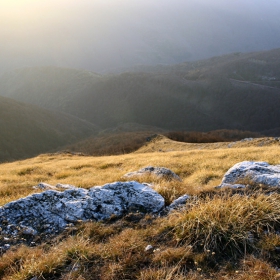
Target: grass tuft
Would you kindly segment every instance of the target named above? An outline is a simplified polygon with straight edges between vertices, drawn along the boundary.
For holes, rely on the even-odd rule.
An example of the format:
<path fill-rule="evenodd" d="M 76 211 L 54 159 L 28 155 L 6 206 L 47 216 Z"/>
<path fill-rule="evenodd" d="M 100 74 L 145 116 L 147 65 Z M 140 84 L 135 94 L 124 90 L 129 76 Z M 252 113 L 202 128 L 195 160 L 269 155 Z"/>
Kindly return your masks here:
<path fill-rule="evenodd" d="M 261 195 L 253 199 L 243 196 L 235 195 L 231 197 L 214 197 L 213 199 L 207 198 L 204 200 L 199 200 L 195 201 L 193 207 L 183 213 L 175 213 L 170 216 L 170 224 L 178 241 L 185 244 L 193 245 L 205 251 L 209 250 L 222 255 L 226 254 L 229 257 L 237 258 L 238 256 L 243 255 L 251 249 L 256 247 L 256 240 L 267 231 L 274 231 L 278 229 L 280 225 L 280 214 L 279 195 L 273 195 L 269 196 Z"/>

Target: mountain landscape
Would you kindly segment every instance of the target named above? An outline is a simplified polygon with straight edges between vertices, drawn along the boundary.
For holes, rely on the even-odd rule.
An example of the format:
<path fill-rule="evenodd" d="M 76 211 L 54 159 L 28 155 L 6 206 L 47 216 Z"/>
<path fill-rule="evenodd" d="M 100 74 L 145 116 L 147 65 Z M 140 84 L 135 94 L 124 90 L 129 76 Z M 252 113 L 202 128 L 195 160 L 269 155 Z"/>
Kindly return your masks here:
<path fill-rule="evenodd" d="M 13 98 L 19 101 L 70 114 L 94 124 L 103 129 L 111 128 L 124 123 L 134 123 L 153 126 L 169 130 L 208 131 L 218 129 L 235 129 L 259 132 L 278 129 L 280 114 L 278 108 L 280 100 L 280 48 L 271 51 L 252 53 L 238 53 L 194 62 L 190 62 L 169 66 L 147 67 L 137 70 L 114 75 L 101 75 L 85 71 L 69 69 L 47 67 L 33 68 L 25 68 L 6 73 L 0 77 L 0 94 L 6 97 Z"/>
<path fill-rule="evenodd" d="M 1 161 L 24 158 L 45 152 L 67 150 L 95 155 L 116 154 L 134 151 L 142 146 L 148 137 L 156 133 L 166 134 L 171 131 L 207 132 L 215 130 L 239 130 L 237 140 L 242 136 L 241 131 L 252 131 L 248 135 L 257 135 L 278 136 L 280 129 L 280 113 L 278 109 L 280 102 L 280 49 L 253 53 L 236 53 L 194 62 L 188 62 L 167 66 L 162 65 L 135 67 L 124 73 L 103 75 L 84 70 L 52 67 L 23 68 L 7 72 L 0 77 L 1 115 Z M 225 141 L 232 141 L 230 137 L 221 138 Z"/>
<path fill-rule="evenodd" d="M 210 0 L 117 0 L 84 0 L 12 1 L 0 1 L 0 261 L 0 279 L 7 280 L 274 280 L 280 280 L 280 51 L 280 0 Z"/>

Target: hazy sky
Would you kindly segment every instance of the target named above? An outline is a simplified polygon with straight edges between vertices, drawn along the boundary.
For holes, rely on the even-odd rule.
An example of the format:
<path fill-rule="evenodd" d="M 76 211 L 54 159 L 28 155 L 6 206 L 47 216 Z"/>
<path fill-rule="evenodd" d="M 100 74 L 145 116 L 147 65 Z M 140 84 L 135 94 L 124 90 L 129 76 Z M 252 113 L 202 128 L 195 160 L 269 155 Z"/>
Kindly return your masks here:
<path fill-rule="evenodd" d="M 0 0 L 0 72 L 20 67 L 39 65 L 52 65 L 70 67 L 83 68 L 99 72 L 119 67 L 128 67 L 138 64 L 175 63 L 238 51 L 252 51 L 280 47 L 280 0 L 236 0 L 232 1 L 218 0 L 100 0 Z"/>

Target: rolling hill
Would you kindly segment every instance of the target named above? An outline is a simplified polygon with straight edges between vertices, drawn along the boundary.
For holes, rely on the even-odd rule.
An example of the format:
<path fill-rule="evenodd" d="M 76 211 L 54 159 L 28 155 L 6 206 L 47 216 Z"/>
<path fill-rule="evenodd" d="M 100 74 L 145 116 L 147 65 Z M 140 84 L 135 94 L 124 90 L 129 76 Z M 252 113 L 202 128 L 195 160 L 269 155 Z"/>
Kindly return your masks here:
<path fill-rule="evenodd" d="M 67 146 L 63 148 L 63 152 L 78 153 L 94 156 L 115 155 L 124 154 L 138 151 L 170 151 L 175 149 L 172 145 L 167 145 L 165 144 L 173 142 L 183 147 L 190 145 L 190 147 L 201 149 L 203 147 L 227 147 L 228 143 L 227 142 L 241 141 L 242 142 L 248 142 L 247 139 L 262 139 L 263 135 L 254 132 L 234 130 L 218 130 L 207 132 L 199 132 L 195 131 L 191 132 L 171 131 L 167 131 L 155 127 L 143 126 L 134 123 L 117 126 L 115 129 L 109 129 L 101 131 L 95 136 L 90 137 L 73 144 Z M 156 144 L 152 144 L 158 139 L 163 139 L 160 145 L 157 140 Z M 279 142 L 276 137 L 273 142 Z M 236 142 L 232 145 L 236 146 Z"/>
<path fill-rule="evenodd" d="M 0 97 L 0 129 L 1 133 L 0 140 L 0 162 L 31 157 L 38 154 L 56 149 L 67 144 L 73 143 L 97 133 L 97 127 L 90 123 L 64 113 L 60 113 L 46 110 L 35 106 L 17 102 L 9 98 Z"/>
<path fill-rule="evenodd" d="M 122 123 L 134 122 L 144 125 L 150 125 L 170 130 L 185 130 L 206 131 L 220 129 L 234 129 L 255 131 L 259 132 L 277 130 L 279 126 L 280 113 L 279 109 L 280 99 L 280 49 L 255 53 L 237 53 L 195 62 L 188 62 L 172 66 L 142 67 L 141 72 L 135 70 L 117 75 L 99 75 L 83 71 L 50 67 L 22 69 L 4 74 L 0 80 L 0 94 L 25 102 L 68 113 L 98 125 L 102 128 L 114 127 Z"/>

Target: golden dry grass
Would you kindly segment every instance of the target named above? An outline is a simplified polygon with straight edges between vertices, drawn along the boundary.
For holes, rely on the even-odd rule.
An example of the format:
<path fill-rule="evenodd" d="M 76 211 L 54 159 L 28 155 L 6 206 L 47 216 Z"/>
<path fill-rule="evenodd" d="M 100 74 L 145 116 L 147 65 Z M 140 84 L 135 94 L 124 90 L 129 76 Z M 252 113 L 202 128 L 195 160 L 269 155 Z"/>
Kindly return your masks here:
<path fill-rule="evenodd" d="M 277 144 L 265 147 L 243 147 L 237 148 L 193 150 L 147 153 L 136 153 L 118 156 L 90 157 L 65 154 L 46 154 L 31 159 L 0 165 L 0 205 L 38 191 L 31 188 L 42 181 L 51 184 L 64 183 L 87 188 L 115 181 L 126 180 L 124 174 L 150 165 L 170 168 L 182 178 L 182 182 L 161 180 L 151 176 L 145 176 L 140 181 L 152 182 L 155 189 L 165 197 L 167 204 L 180 195 L 186 193 L 199 195 L 190 202 L 186 211 L 176 212 L 169 216 L 160 218 L 147 215 L 138 222 L 132 222 L 126 218 L 114 222 L 100 223 L 91 222 L 78 225 L 76 233 L 64 232 L 58 239 L 34 247 L 20 246 L 8 251 L 0 259 L 0 279 L 32 279 L 35 275 L 39 279 L 92 279 L 96 280 L 133 279 L 177 280 L 186 279 L 238 279 L 242 280 L 255 279 L 280 279 L 276 266 L 280 265 L 280 259 L 276 248 L 280 246 L 279 230 L 280 214 L 278 203 L 280 195 L 276 193 L 270 196 L 264 195 L 259 191 L 253 196 L 234 195 L 229 192 L 211 192 L 214 186 L 219 184 L 225 172 L 236 163 L 245 160 L 266 161 L 272 164 L 280 164 L 280 148 Z M 145 252 L 145 248 L 150 243 L 155 249 L 151 253 Z"/>
<path fill-rule="evenodd" d="M 277 262 L 278 256 L 271 257 L 279 243 L 279 237 L 275 234 L 260 233 L 250 253 L 244 250 L 240 257 L 233 259 L 232 255 L 227 257 L 217 250 L 216 244 L 209 244 L 209 250 L 204 249 L 194 240 L 188 245 L 178 243 L 177 232 L 172 229 L 181 228 L 186 221 L 187 212 L 182 215 L 178 214 L 176 223 L 174 216 L 150 220 L 150 217 L 146 217 L 138 224 L 129 224 L 122 220 L 111 224 L 91 222 L 79 225 L 77 233 L 73 236 L 65 234 L 56 241 L 34 247 L 21 246 L 9 251 L 0 258 L 0 278 L 5 280 L 18 279 L 31 279 L 35 276 L 39 279 L 91 279 L 96 280 L 139 279 L 143 280 L 150 279 L 160 280 L 203 279 L 238 279 L 242 280 L 257 279 L 279 279 L 279 274 L 273 262 Z M 218 206 L 213 210 L 206 208 L 207 202 L 202 202 L 189 211 L 189 221 L 196 223 L 198 219 L 208 218 L 209 224 L 216 222 L 227 228 L 227 224 L 217 211 Z M 233 213 L 236 224 L 240 223 L 247 224 L 244 233 L 259 226 L 249 217 L 244 221 L 243 216 Z M 237 201 L 233 198 L 228 197 L 223 199 L 224 204 L 229 201 L 229 208 Z M 148 243 L 155 247 L 152 252 L 144 252 Z M 205 227 L 205 237 L 213 232 L 213 228 Z M 190 231 L 199 238 L 199 233 L 194 226 Z M 229 245 L 225 241 L 216 239 L 219 244 Z M 205 239 L 198 239 L 205 244 L 210 240 Z M 195 217 L 194 212 L 204 213 Z M 273 214 L 277 213 L 273 209 L 269 211 Z M 233 246 L 232 251 L 238 252 Z M 224 233 L 221 227 L 219 232 Z M 243 200 L 238 204 L 244 204 Z M 259 216 L 260 222 L 263 216 Z M 235 238 L 233 232 L 231 237 Z M 265 198 L 260 196 L 260 200 Z M 214 218 L 214 213 L 218 214 Z M 271 224 L 271 232 L 273 228 Z"/>
<path fill-rule="evenodd" d="M 235 148 L 261 147 L 280 146 L 280 142 L 273 137 L 255 138 L 249 138 L 238 141 L 232 142 L 226 142 L 206 143 L 202 142 L 194 143 L 189 143 L 174 141 L 162 135 L 159 135 L 149 143 L 147 143 L 135 152 L 136 153 L 162 152 L 179 151 L 203 150 L 207 149 L 208 150 Z"/>
<path fill-rule="evenodd" d="M 267 232 L 271 230 L 278 230 L 280 226 L 280 217 L 279 194 L 269 196 L 260 194 L 253 199 L 251 196 L 236 195 L 229 197 L 218 197 L 202 199 L 195 201 L 192 207 L 186 211 L 173 214 L 169 216 L 170 222 L 169 227 L 172 227 L 177 240 L 182 243 L 199 247 L 206 251 L 212 251 L 220 254 L 227 254 L 232 258 L 242 255 L 247 251 L 250 251 L 252 246 L 256 246 L 255 239 Z"/>
<path fill-rule="evenodd" d="M 38 191 L 31 188 L 41 182 L 45 182 L 55 186 L 58 183 L 72 184 L 78 187 L 89 188 L 93 186 L 100 185 L 115 181 L 126 180 L 123 175 L 128 172 L 134 171 L 147 166 L 163 166 L 169 168 L 179 175 L 182 179 L 182 183 L 178 183 L 176 189 L 175 193 L 195 193 L 219 185 L 224 173 L 231 167 L 238 162 L 246 160 L 262 161 L 266 161 L 272 164 L 279 164 L 280 145 L 274 145 L 263 147 L 241 147 L 243 148 L 192 150 L 167 152 L 141 153 L 135 153 L 117 156 L 95 157 L 81 156 L 66 154 L 41 155 L 37 157 L 25 160 L 9 163 L 4 163 L 0 165 L 0 205 Z M 166 182 L 159 182 L 156 180 L 158 190 L 160 189 L 165 190 L 169 188 Z M 171 195 L 173 199 L 176 195 Z M 171 184 L 171 189 L 174 189 Z"/>

